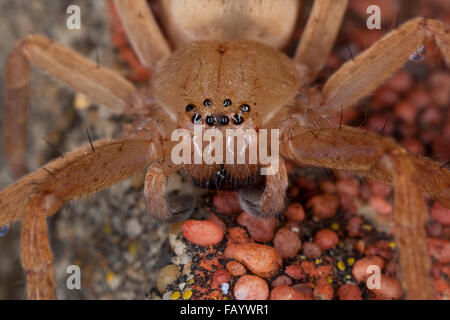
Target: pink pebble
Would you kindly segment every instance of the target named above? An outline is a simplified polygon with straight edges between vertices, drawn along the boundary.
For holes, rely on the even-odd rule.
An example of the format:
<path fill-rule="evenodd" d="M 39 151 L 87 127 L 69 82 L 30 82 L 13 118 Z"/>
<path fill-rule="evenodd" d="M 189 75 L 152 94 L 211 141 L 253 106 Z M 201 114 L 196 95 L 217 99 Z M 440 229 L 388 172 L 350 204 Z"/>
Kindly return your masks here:
<path fill-rule="evenodd" d="M 292 288 L 301 293 L 304 294 L 304 295 L 312 298 L 314 293 L 314 285 L 311 283 L 299 283 L 291 286 Z"/>
<path fill-rule="evenodd" d="M 294 203 L 290 205 L 289 205 L 285 213 L 286 218 L 289 220 L 291 220 L 300 223 L 304 220 L 305 216 L 305 214 L 303 206 L 299 203 Z"/>
<path fill-rule="evenodd" d="M 359 182 L 354 179 L 340 179 L 336 184 L 336 189 L 339 194 L 343 194 L 347 195 L 356 196 L 358 195 L 359 187 Z"/>
<path fill-rule="evenodd" d="M 234 276 L 240 276 L 245 274 L 246 273 L 246 269 L 245 268 L 242 264 L 236 261 L 230 261 L 226 264 L 226 268 L 231 275 Z"/>
<path fill-rule="evenodd" d="M 376 266 L 380 268 L 380 270 L 382 270 L 384 266 L 384 261 L 381 257 L 377 256 L 371 256 L 369 257 L 365 257 L 358 260 L 357 260 L 352 269 L 352 273 L 355 279 L 358 283 L 365 280 L 365 279 L 373 273 L 373 271 L 367 269 L 371 266 Z"/>
<path fill-rule="evenodd" d="M 251 275 L 244 275 L 238 280 L 234 288 L 234 295 L 237 300 L 266 300 L 269 295 L 269 289 L 267 283 L 261 278 L 257 276 Z"/>
<path fill-rule="evenodd" d="M 308 200 L 307 205 L 306 203 L 307 208 L 312 208 L 313 213 L 315 218 L 319 220 L 332 218 L 337 212 L 339 205 L 339 200 L 337 196 L 332 194 L 325 194 L 321 195 L 315 196 Z"/>
<path fill-rule="evenodd" d="M 218 212 L 229 214 L 236 214 L 242 211 L 239 200 L 239 196 L 237 192 L 231 191 L 219 191 L 214 195 L 213 200 L 213 204 Z"/>
<path fill-rule="evenodd" d="M 247 228 L 248 231 L 253 240 L 261 242 L 267 242 L 272 240 L 274 235 L 275 228 L 276 222 L 276 218 L 274 217 L 265 218 L 259 217 L 254 216 L 245 212 L 242 212 L 237 219 L 237 223 Z"/>
<path fill-rule="evenodd" d="M 370 202 L 370 206 L 374 209 L 376 213 L 384 216 L 388 216 L 392 214 L 393 210 L 393 206 L 383 198 L 375 196 L 376 197 L 371 197 Z"/>
<path fill-rule="evenodd" d="M 316 243 L 312 242 L 307 242 L 303 244 L 302 250 L 304 255 L 308 258 L 318 258 L 322 255 L 322 251 L 321 249 Z"/>
<path fill-rule="evenodd" d="M 350 219 L 347 224 L 347 231 L 350 237 L 360 237 L 364 234 L 361 231 L 361 226 L 363 225 L 364 221 L 361 217 L 357 216 L 355 216 Z"/>
<path fill-rule="evenodd" d="M 226 232 L 226 226 L 224 222 L 216 215 L 214 214 L 210 214 L 207 219 L 210 221 L 215 223 L 221 228 L 224 233 Z"/>
<path fill-rule="evenodd" d="M 286 228 L 280 228 L 277 232 L 273 241 L 274 246 L 275 248 L 283 258 L 294 258 L 301 247 L 301 242 L 298 235 Z"/>
<path fill-rule="evenodd" d="M 281 267 L 282 263 L 282 259 L 278 252 L 273 247 L 255 243 L 233 243 L 228 245 L 224 253 L 224 257 L 237 260 L 245 265 L 250 271 L 259 276 L 266 278 L 273 277 Z"/>
<path fill-rule="evenodd" d="M 188 220 L 183 224 L 182 228 L 183 234 L 186 239 L 191 242 L 202 246 L 206 246 L 215 245 L 221 242 L 223 238 L 223 232 L 221 228 L 216 223 L 209 221 L 192 220 Z"/>
<path fill-rule="evenodd" d="M 281 275 L 276 278 L 276 279 L 272 281 L 271 285 L 272 287 L 276 287 L 281 285 L 285 285 L 290 286 L 292 284 L 292 280 L 288 277 L 284 275 Z"/>
<path fill-rule="evenodd" d="M 281 285 L 276 287 L 271 291 L 270 296 L 270 300 L 312 300 L 312 298 L 298 291 L 293 288 L 286 285 Z"/>
<path fill-rule="evenodd" d="M 378 196 L 384 198 L 390 195 L 392 191 L 392 187 L 389 185 L 379 181 L 372 179 L 368 179 L 367 182 L 371 191 L 374 196 Z"/>
<path fill-rule="evenodd" d="M 394 107 L 394 114 L 400 119 L 407 123 L 414 123 L 417 113 L 418 109 L 414 108 L 414 107 L 409 101 L 405 100 L 398 102 Z"/>
<path fill-rule="evenodd" d="M 429 250 L 429 254 L 433 257 L 438 261 L 442 263 L 450 263 L 450 241 L 445 239 L 431 238 L 427 238 L 427 241 Z"/>
<path fill-rule="evenodd" d="M 305 276 L 304 272 L 301 266 L 297 264 L 291 264 L 285 268 L 285 273 L 289 276 L 295 280 L 299 280 L 304 278 Z"/>
<path fill-rule="evenodd" d="M 439 237 L 442 235 L 443 229 L 442 225 L 438 222 L 434 220 L 428 220 L 425 226 L 427 233 L 428 236 L 433 237 Z"/>
<path fill-rule="evenodd" d="M 450 210 L 439 203 L 435 202 L 432 207 L 430 213 L 431 216 L 443 226 L 450 226 Z"/>
<path fill-rule="evenodd" d="M 380 277 L 380 288 L 368 288 L 374 295 L 376 299 L 385 300 L 399 299 L 402 295 L 402 288 L 400 283 L 397 279 L 381 274 Z"/>
<path fill-rule="evenodd" d="M 226 283 L 229 282 L 231 277 L 229 273 L 224 269 L 219 269 L 221 270 L 217 270 L 213 275 L 213 282 L 218 285 L 220 286 L 222 283 Z"/>
<path fill-rule="evenodd" d="M 330 249 L 334 247 L 338 244 L 339 240 L 339 239 L 336 233 L 330 229 L 320 229 L 316 234 L 314 238 L 314 243 L 316 243 L 322 250 L 326 250 Z"/>
<path fill-rule="evenodd" d="M 326 278 L 319 278 L 315 283 L 314 287 L 314 291 L 313 295 L 316 300 L 332 300 L 334 295 L 334 289 L 332 285 L 328 282 Z"/>

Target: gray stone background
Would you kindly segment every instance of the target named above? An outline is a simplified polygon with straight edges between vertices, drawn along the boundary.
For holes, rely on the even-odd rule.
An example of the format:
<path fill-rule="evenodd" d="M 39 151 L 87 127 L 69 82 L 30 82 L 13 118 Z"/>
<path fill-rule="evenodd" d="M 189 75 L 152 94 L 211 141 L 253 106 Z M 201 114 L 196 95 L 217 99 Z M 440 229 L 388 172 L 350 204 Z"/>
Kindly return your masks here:
<path fill-rule="evenodd" d="M 98 194 L 66 204 L 60 212 L 49 220 L 51 242 L 55 258 L 55 267 L 57 282 L 57 296 L 61 299 L 110 299 L 145 298 L 153 284 L 159 268 L 168 263 L 167 226 L 155 226 L 145 214 L 141 180 L 138 175 Z M 110 40 L 110 30 L 105 2 L 101 0 L 0 0 L 0 114 L 3 114 L 4 66 L 7 55 L 13 47 L 15 42 L 31 32 L 41 33 L 61 43 L 94 60 L 98 58 L 102 65 L 110 67 L 120 73 L 124 73 L 124 67 L 119 61 Z M 74 93 L 52 79 L 40 70 L 33 68 L 31 84 L 28 161 L 29 166 L 33 171 L 57 155 L 42 138 L 47 139 L 64 153 L 88 143 L 84 130 L 86 124 L 93 139 L 114 137 L 120 127 L 118 117 L 97 106 L 92 106 L 85 110 L 75 110 L 74 105 Z M 25 276 L 20 263 L 20 223 L 14 223 L 5 237 L 0 238 L 0 299 L 21 299 L 25 297 Z M 82 290 L 66 290 L 66 267 L 73 264 L 80 265 L 82 274 Z M 70 30 L 66 28 L 66 9 L 71 3 L 81 7 L 81 30 Z M 14 181 L 0 154 L 0 189 Z"/>

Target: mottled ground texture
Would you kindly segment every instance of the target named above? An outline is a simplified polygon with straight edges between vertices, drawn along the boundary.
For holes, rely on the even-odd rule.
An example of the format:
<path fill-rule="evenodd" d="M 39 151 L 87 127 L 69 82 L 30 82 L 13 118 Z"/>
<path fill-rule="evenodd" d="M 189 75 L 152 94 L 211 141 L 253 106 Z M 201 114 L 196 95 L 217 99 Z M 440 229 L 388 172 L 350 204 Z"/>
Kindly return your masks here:
<path fill-rule="evenodd" d="M 221 243 L 212 247 L 198 247 L 182 237 L 181 224 L 172 225 L 170 233 L 168 225 L 154 224 L 145 212 L 142 190 L 142 173 L 98 194 L 68 204 L 49 220 L 58 286 L 57 297 L 61 299 L 143 299 L 149 297 L 156 299 L 234 299 L 239 275 L 229 278 L 221 271 L 232 258 L 224 258 L 222 254 L 229 242 L 253 241 L 277 247 L 273 238 L 262 240 L 250 231 L 256 224 L 239 222 L 240 210 L 231 216 L 213 203 L 213 199 L 221 196 L 211 192 L 197 200 L 198 209 L 192 218 L 201 220 L 212 212 L 224 222 L 225 235 Z M 344 284 L 356 283 L 351 271 L 354 261 L 366 256 L 381 255 L 389 264 L 385 271 L 390 276 L 397 276 L 396 250 L 392 238 L 392 193 L 390 189 L 345 172 L 334 172 L 310 168 L 290 168 L 289 204 L 301 204 L 305 209 L 304 219 L 295 225 L 288 216 L 281 215 L 271 229 L 275 234 L 281 226 L 297 231 L 303 245 L 293 258 L 285 258 L 276 275 L 266 280 L 271 290 L 277 277 L 299 292 L 311 295 L 308 285 L 315 286 L 314 298 L 338 298 L 337 290 Z M 392 136 L 409 150 L 431 157 L 443 163 L 450 159 L 450 126 L 449 107 L 450 75 L 434 45 L 429 45 L 424 62 L 407 63 L 404 68 L 371 96 L 343 115 L 344 123 Z M 17 40 L 31 32 L 40 32 L 125 75 L 129 72 L 126 63 L 119 61 L 117 49 L 112 46 L 110 39 L 111 32 L 104 1 L 74 0 L 0 0 L 0 96 L 3 92 L 3 68 L 6 56 Z M 94 139 L 113 137 L 118 133 L 122 119 L 82 99 L 38 70 L 34 70 L 32 78 L 31 118 L 29 128 L 29 167 L 34 170 L 58 154 L 42 138 L 47 139 L 61 151 L 66 152 L 88 143 L 84 129 L 86 125 Z M 335 48 L 318 80 L 319 86 L 343 63 L 359 53 L 398 24 L 418 15 L 450 21 L 450 8 L 446 0 L 403 1 L 379 0 L 382 12 L 382 29 L 369 31 L 365 26 L 366 10 L 373 0 L 350 0 L 349 8 Z M 24 275 L 20 265 L 20 223 L 15 223 L 0 241 L 0 299 L 24 298 Z M 427 225 L 428 237 L 444 242 L 446 249 L 439 253 L 433 248 L 433 276 L 437 298 L 450 298 L 448 253 L 450 230 L 443 222 L 449 211 L 440 211 L 442 215 L 432 215 Z M 340 239 L 338 245 L 316 257 L 305 249 L 304 243 L 312 242 L 317 232 L 325 227 L 334 230 Z M 316 195 L 330 194 L 339 199 L 331 217 L 319 221 L 309 203 Z M 82 14 L 82 29 L 71 31 L 66 28 L 66 7 L 71 4 L 80 5 Z M 82 290 L 66 289 L 66 268 L 73 264 L 80 265 L 82 274 Z M 0 156 L 0 188 L 5 187 L 13 181 Z M 304 17 L 288 50 L 293 53 L 305 21 Z M 362 298 L 374 298 L 360 282 Z M 317 270 L 325 270 L 318 282 L 312 281 Z M 155 284 L 160 268 L 169 265 L 161 274 L 159 283 Z M 311 1 L 307 1 L 303 15 L 307 17 Z M 228 291 L 219 286 L 223 282 L 228 283 Z M 169 233 L 173 250 L 169 246 Z M 361 213 L 364 219 L 355 218 Z M 435 204 L 429 200 L 429 208 Z M 303 279 L 295 273 L 303 273 Z"/>
<path fill-rule="evenodd" d="M 164 242 L 167 236 L 167 226 L 157 226 L 149 220 L 144 208 L 141 179 L 126 181 L 91 197 L 67 204 L 60 212 L 49 220 L 52 247 L 55 255 L 56 276 L 58 283 L 57 297 L 61 299 L 91 299 L 144 298 L 153 283 L 159 267 L 168 262 L 168 245 Z M 0 0 L 0 95 L 3 95 L 3 70 L 6 57 L 16 41 L 31 32 L 38 32 L 74 49 L 84 55 L 120 72 L 126 72 L 116 57 L 115 51 L 110 42 L 110 33 L 107 12 L 103 1 L 25 0 Z M 120 119 L 95 105 L 87 106 L 84 101 L 76 101 L 75 94 L 37 69 L 33 69 L 31 88 L 31 113 L 29 129 L 29 166 L 33 171 L 56 156 L 55 152 L 42 138 L 48 140 L 63 153 L 89 143 L 83 127 L 87 126 L 93 139 L 113 137 L 119 130 Z M 24 276 L 20 263 L 20 223 L 13 224 L 6 236 L 0 239 L 0 299 L 24 298 Z M 82 290 L 67 291 L 66 286 L 66 268 L 74 263 L 82 267 Z M 82 30 L 67 30 L 66 25 L 66 8 L 71 4 L 77 4 L 81 7 Z M 0 187 L 5 187 L 13 181 L 1 155 L 0 161 Z M 3 107 L 3 101 L 0 105 L 0 115 Z"/>

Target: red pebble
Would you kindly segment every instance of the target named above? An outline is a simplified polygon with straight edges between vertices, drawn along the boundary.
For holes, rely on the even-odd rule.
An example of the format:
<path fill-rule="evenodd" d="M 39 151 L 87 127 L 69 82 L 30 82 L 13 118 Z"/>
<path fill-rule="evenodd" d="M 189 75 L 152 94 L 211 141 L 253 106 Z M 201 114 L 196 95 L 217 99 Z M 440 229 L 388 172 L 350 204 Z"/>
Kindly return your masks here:
<path fill-rule="evenodd" d="M 371 245 L 365 249 L 365 254 L 369 256 L 377 255 L 383 257 L 384 259 L 391 260 L 393 257 L 393 253 L 392 248 L 389 241 L 381 240 Z"/>
<path fill-rule="evenodd" d="M 242 212 L 237 219 L 237 223 L 247 228 L 248 231 L 253 240 L 261 242 L 267 242 L 273 239 L 276 223 L 276 217 L 263 218 L 254 216 L 245 212 Z"/>
<path fill-rule="evenodd" d="M 216 223 L 209 221 L 192 220 L 188 220 L 183 224 L 182 229 L 184 237 L 189 241 L 198 245 L 205 246 L 215 245 L 221 242 L 223 238 L 223 232 L 221 228 Z"/>
<path fill-rule="evenodd" d="M 295 222 L 291 220 L 290 220 L 285 223 L 284 227 L 288 229 L 294 233 L 298 235 L 300 234 L 301 229 L 299 223 Z"/>
<path fill-rule="evenodd" d="M 296 264 L 291 264 L 285 268 L 285 273 L 289 276 L 295 280 L 299 280 L 304 278 L 305 275 L 301 266 Z"/>
<path fill-rule="evenodd" d="M 226 268 L 231 275 L 234 276 L 240 276 L 246 274 L 246 270 L 244 266 L 240 263 L 236 261 L 230 261 L 226 264 Z"/>
<path fill-rule="evenodd" d="M 375 108 L 384 108 L 389 106 L 397 102 L 399 98 L 399 94 L 395 91 L 385 85 L 383 85 L 378 88 L 375 92 L 372 98 L 372 102 Z"/>
<path fill-rule="evenodd" d="M 314 289 L 314 285 L 310 283 L 297 283 L 299 284 L 292 285 L 292 288 L 307 296 L 312 298 L 313 297 Z"/>
<path fill-rule="evenodd" d="M 361 291 L 357 286 L 350 284 L 344 284 L 338 288 L 337 293 L 339 300 L 362 300 L 362 295 Z"/>
<path fill-rule="evenodd" d="M 318 231 L 314 237 L 314 241 L 322 250 L 326 250 L 330 249 L 334 247 L 338 244 L 339 240 L 339 239 L 336 233 L 330 229 L 322 229 Z"/>
<path fill-rule="evenodd" d="M 308 208 L 312 208 L 313 213 L 315 218 L 320 220 L 323 219 L 328 219 L 333 217 L 336 213 L 339 206 L 339 200 L 336 195 L 328 194 L 321 195 L 315 196 L 308 200 L 307 205 Z"/>
<path fill-rule="evenodd" d="M 426 108 L 432 105 L 432 99 L 429 93 L 424 89 L 415 89 L 408 94 L 408 99 L 415 108 L 420 109 Z"/>
<path fill-rule="evenodd" d="M 282 266 L 282 258 L 273 247 L 255 243 L 244 243 L 242 244 L 229 244 L 224 253 L 224 257 L 237 260 L 245 265 L 250 271 L 259 276 L 266 278 L 273 277 Z"/>
<path fill-rule="evenodd" d="M 226 230 L 226 226 L 224 222 L 216 215 L 214 214 L 210 214 L 207 219 L 212 222 L 216 223 L 223 231 L 225 234 Z"/>
<path fill-rule="evenodd" d="M 407 123 L 414 123 L 415 120 L 417 115 L 418 109 L 416 109 L 408 100 L 404 100 L 399 102 L 394 106 L 394 113 L 396 117 Z"/>
<path fill-rule="evenodd" d="M 358 182 L 354 179 L 340 179 L 336 184 L 336 189 L 339 194 L 349 195 L 353 196 L 357 196 L 358 194 L 359 186 Z"/>
<path fill-rule="evenodd" d="M 372 289 L 368 288 L 374 295 L 376 300 L 386 300 L 399 299 L 402 295 L 402 288 L 400 283 L 397 279 L 381 274 L 380 277 L 380 288 L 374 288 Z"/>
<path fill-rule="evenodd" d="M 442 235 L 443 229 L 442 225 L 438 222 L 433 220 L 428 220 L 425 226 L 427 233 L 428 236 L 433 237 L 439 237 Z"/>
<path fill-rule="evenodd" d="M 322 255 L 322 251 L 321 249 L 316 243 L 312 242 L 307 242 L 303 244 L 302 250 L 304 255 L 308 258 L 318 258 Z"/>
<path fill-rule="evenodd" d="M 410 137 L 408 137 L 402 141 L 402 145 L 409 151 L 415 154 L 424 155 L 425 153 L 425 149 L 421 142 L 414 138 Z"/>
<path fill-rule="evenodd" d="M 430 213 L 431 216 L 443 226 L 450 226 L 450 210 L 439 203 L 435 202 L 432 207 Z"/>
<path fill-rule="evenodd" d="M 362 218 L 358 216 L 354 216 L 356 217 L 353 217 L 348 221 L 347 228 L 348 233 L 350 237 L 359 237 L 363 236 L 363 233 L 361 231 L 361 226 L 362 226 L 364 222 Z"/>
<path fill-rule="evenodd" d="M 370 202 L 370 206 L 374 209 L 376 213 L 384 216 L 388 216 L 392 214 L 393 210 L 393 208 L 391 204 L 384 199 L 380 197 L 374 196 L 376 197 L 371 197 Z"/>
<path fill-rule="evenodd" d="M 276 278 L 276 279 L 272 281 L 271 285 L 272 287 L 276 287 L 281 285 L 285 285 L 290 286 L 292 284 L 292 280 L 288 277 L 284 275 L 281 275 Z"/>
<path fill-rule="evenodd" d="M 336 193 L 336 185 L 332 182 L 328 180 L 325 181 L 320 184 L 320 186 L 321 190 L 326 193 L 332 194 Z"/>
<path fill-rule="evenodd" d="M 427 241 L 429 249 L 429 254 L 437 260 L 442 263 L 450 263 L 450 242 L 449 240 L 433 238 L 427 238 Z"/>
<path fill-rule="evenodd" d="M 213 204 L 218 212 L 229 214 L 236 214 L 242 211 L 239 201 L 239 196 L 237 192 L 231 191 L 219 191 L 214 195 L 213 200 Z"/>
<path fill-rule="evenodd" d="M 218 285 L 220 286 L 222 283 L 226 283 L 230 281 L 231 277 L 229 273 L 224 269 L 219 269 L 221 270 L 217 270 L 213 275 L 213 282 Z"/>
<path fill-rule="evenodd" d="M 333 286 L 329 283 L 328 282 L 326 278 L 320 278 L 315 282 L 314 289 L 314 298 L 317 300 L 332 300 L 334 295 L 334 290 Z"/>
<path fill-rule="evenodd" d="M 294 203 L 290 205 L 289 205 L 285 213 L 286 218 L 289 220 L 291 220 L 300 223 L 304 220 L 305 216 L 305 214 L 303 206 L 299 203 Z"/>
<path fill-rule="evenodd" d="M 274 246 L 275 248 L 283 258 L 294 258 L 301 247 L 301 242 L 298 235 L 286 228 L 280 228 L 277 232 L 273 241 Z"/>
<path fill-rule="evenodd" d="M 377 256 L 371 256 L 369 257 L 365 257 L 358 260 L 357 260 L 352 269 L 352 272 L 353 276 L 358 283 L 365 280 L 365 279 L 373 273 L 370 269 L 368 273 L 368 268 L 371 266 L 377 266 L 382 270 L 384 266 L 384 261 L 381 257 Z"/>
<path fill-rule="evenodd" d="M 392 191 L 392 187 L 389 185 L 379 181 L 372 179 L 368 179 L 367 182 L 371 192 L 374 196 L 378 196 L 384 198 L 390 195 Z"/>
<path fill-rule="evenodd" d="M 270 300 L 312 300 L 312 298 L 298 291 L 291 287 L 285 285 L 281 285 L 276 287 L 271 291 L 270 296 Z"/>
<path fill-rule="evenodd" d="M 297 178 L 296 182 L 298 187 L 302 190 L 313 191 L 315 190 L 317 186 L 316 182 L 312 180 L 302 176 L 301 176 Z"/>
<path fill-rule="evenodd" d="M 401 70 L 395 74 L 391 78 L 386 81 L 387 86 L 396 91 L 401 93 L 409 90 L 413 84 L 413 80 L 411 75 L 410 72 L 405 71 Z"/>
<path fill-rule="evenodd" d="M 238 280 L 234 288 L 234 295 L 237 300 L 266 300 L 269 296 L 269 289 L 266 281 L 261 278 L 257 276 L 251 275 L 244 275 Z"/>
<path fill-rule="evenodd" d="M 250 242 L 250 240 L 245 229 L 244 229 L 240 227 L 233 227 L 228 229 L 228 239 L 230 243 L 246 243 Z"/>

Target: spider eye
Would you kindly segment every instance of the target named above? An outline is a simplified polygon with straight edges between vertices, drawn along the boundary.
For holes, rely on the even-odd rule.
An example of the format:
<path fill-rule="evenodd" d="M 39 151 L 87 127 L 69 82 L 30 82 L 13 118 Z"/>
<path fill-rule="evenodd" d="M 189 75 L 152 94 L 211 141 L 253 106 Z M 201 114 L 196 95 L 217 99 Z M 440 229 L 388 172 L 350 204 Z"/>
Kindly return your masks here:
<path fill-rule="evenodd" d="M 209 126 L 213 126 L 216 122 L 216 117 L 214 116 L 210 116 L 210 115 L 206 117 L 206 122 Z"/>
<path fill-rule="evenodd" d="M 240 110 L 243 112 L 249 112 L 250 110 L 250 106 L 247 104 L 243 104 L 240 106 Z"/>
<path fill-rule="evenodd" d="M 203 105 L 207 107 L 210 107 L 211 105 L 211 100 L 210 99 L 206 99 L 203 101 Z"/>
<path fill-rule="evenodd" d="M 219 123 L 222 125 L 227 125 L 229 123 L 229 119 L 228 116 L 221 116 L 219 119 Z"/>
<path fill-rule="evenodd" d="M 242 123 L 243 121 L 243 120 L 242 116 L 238 114 L 234 114 L 232 117 L 232 120 L 234 124 L 238 125 Z"/>
<path fill-rule="evenodd" d="M 186 107 L 186 112 L 191 112 L 195 109 L 195 105 L 193 104 L 188 104 Z"/>
<path fill-rule="evenodd" d="M 223 102 L 224 107 L 227 107 L 231 105 L 232 103 L 233 102 L 229 99 L 225 99 Z"/>
<path fill-rule="evenodd" d="M 195 125 L 196 124 L 200 123 L 202 119 L 202 115 L 198 113 L 197 113 L 193 115 L 192 117 L 192 121 Z"/>

